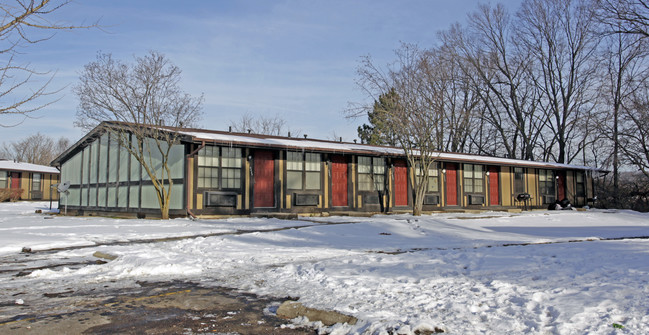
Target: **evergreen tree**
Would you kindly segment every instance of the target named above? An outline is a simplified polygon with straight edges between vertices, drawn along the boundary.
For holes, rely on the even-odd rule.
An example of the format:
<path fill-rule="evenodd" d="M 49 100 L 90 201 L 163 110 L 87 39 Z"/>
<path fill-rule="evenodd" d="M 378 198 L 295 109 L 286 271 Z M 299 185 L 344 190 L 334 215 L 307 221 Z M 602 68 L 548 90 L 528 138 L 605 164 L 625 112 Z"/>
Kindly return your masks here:
<path fill-rule="evenodd" d="M 398 145 L 397 138 L 388 123 L 387 117 L 394 114 L 392 112 L 398 108 L 397 102 L 398 96 L 393 87 L 387 92 L 380 95 L 378 101 L 375 100 L 373 110 L 368 112 L 368 118 L 369 124 L 364 124 L 358 127 L 358 135 L 362 142 L 363 143 L 374 145 L 383 145 L 396 146 Z"/>

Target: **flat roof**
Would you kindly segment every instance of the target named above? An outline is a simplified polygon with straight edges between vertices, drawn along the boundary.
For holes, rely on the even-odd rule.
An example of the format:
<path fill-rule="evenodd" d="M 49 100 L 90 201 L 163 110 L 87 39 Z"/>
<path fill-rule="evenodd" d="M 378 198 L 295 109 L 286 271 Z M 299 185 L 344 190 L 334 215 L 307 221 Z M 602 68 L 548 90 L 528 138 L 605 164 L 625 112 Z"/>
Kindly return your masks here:
<path fill-rule="evenodd" d="M 46 173 L 59 174 L 60 172 L 59 170 L 53 167 L 49 166 L 20 162 L 16 162 L 9 160 L 0 160 L 0 170 L 15 171 L 37 172 Z"/>
<path fill-rule="evenodd" d="M 266 135 L 234 133 L 194 129 L 189 130 L 175 129 L 180 134 L 191 137 L 193 141 L 202 142 L 202 141 L 218 143 L 228 145 L 242 145 L 289 149 L 324 151 L 334 153 L 345 153 L 377 155 L 405 156 L 404 150 L 398 147 L 382 146 L 344 142 L 284 137 Z M 603 171 L 600 169 L 579 165 L 523 160 L 471 154 L 440 152 L 434 153 L 439 160 L 444 161 L 507 165 L 533 167 Z"/>

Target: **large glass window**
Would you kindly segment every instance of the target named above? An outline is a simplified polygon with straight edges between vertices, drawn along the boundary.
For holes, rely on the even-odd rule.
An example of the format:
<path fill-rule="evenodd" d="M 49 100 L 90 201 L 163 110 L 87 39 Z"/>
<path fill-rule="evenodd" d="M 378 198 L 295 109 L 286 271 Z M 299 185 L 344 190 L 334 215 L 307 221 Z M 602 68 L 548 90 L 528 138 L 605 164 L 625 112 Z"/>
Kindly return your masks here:
<path fill-rule="evenodd" d="M 231 189 L 237 189 L 241 187 L 241 176 L 242 154 L 241 148 L 220 147 L 212 146 L 206 146 L 198 152 L 198 188 Z"/>
<path fill-rule="evenodd" d="M 484 185 L 483 172 L 483 165 L 464 164 L 464 189 L 465 193 L 482 193 L 484 190 L 483 183 Z"/>
<path fill-rule="evenodd" d="M 33 173 L 32 178 L 32 191 L 40 191 L 41 189 L 41 181 L 42 175 L 39 173 Z"/>
<path fill-rule="evenodd" d="M 584 172 L 576 172 L 576 195 L 580 197 L 584 197 L 585 195 L 585 176 Z"/>
<path fill-rule="evenodd" d="M 555 196 L 555 183 L 554 172 L 551 170 L 545 170 L 541 169 L 539 172 L 539 183 L 540 191 L 541 195 L 551 196 Z"/>
<path fill-rule="evenodd" d="M 431 193 L 439 192 L 439 176 L 438 163 L 434 161 L 428 171 L 428 182 L 426 190 L 428 192 L 433 192 Z M 415 171 L 417 178 L 419 184 L 423 181 L 421 179 L 423 174 L 423 170 L 420 167 L 418 162 Z"/>
<path fill-rule="evenodd" d="M 385 160 L 380 157 L 370 157 L 358 156 L 358 177 L 359 181 L 358 186 L 360 191 L 384 191 L 385 173 Z"/>
<path fill-rule="evenodd" d="M 525 193 L 524 171 L 524 169 L 520 167 L 515 167 L 514 170 L 514 195 Z"/>
<path fill-rule="evenodd" d="M 7 171 L 0 171 L 0 188 L 7 188 Z"/>
<path fill-rule="evenodd" d="M 321 189 L 321 158 L 320 154 L 314 153 L 309 153 L 293 152 L 289 151 L 287 154 L 287 189 L 306 190 L 317 190 Z"/>

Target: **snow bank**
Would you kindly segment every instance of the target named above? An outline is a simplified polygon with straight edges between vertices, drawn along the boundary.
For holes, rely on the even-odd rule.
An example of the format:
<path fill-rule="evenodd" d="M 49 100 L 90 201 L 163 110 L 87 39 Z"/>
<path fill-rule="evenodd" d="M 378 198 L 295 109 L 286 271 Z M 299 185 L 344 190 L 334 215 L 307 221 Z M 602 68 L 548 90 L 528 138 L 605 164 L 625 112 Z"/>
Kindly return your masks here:
<path fill-rule="evenodd" d="M 509 334 L 585 334 L 640 333 L 649 328 L 649 240 L 635 238 L 649 235 L 649 215 L 630 211 L 536 211 L 523 213 L 441 214 L 414 218 L 408 215 L 378 216 L 367 218 L 334 217 L 316 219 L 323 223 L 304 228 L 270 232 L 252 232 L 255 228 L 290 227 L 304 222 L 265 219 L 242 219 L 222 221 L 201 221 L 179 220 L 161 221 L 58 217 L 43 223 L 42 217 L 20 208 L 28 205 L 0 204 L 0 245 L 14 245 L 12 252 L 25 245 L 42 247 L 70 243 L 94 243 L 125 239 L 229 231 L 249 227 L 249 234 L 203 237 L 162 243 L 98 247 L 59 252 L 51 257 L 89 257 L 97 249 L 120 257 L 104 265 L 93 265 L 74 270 L 39 270 L 26 277 L 1 279 L 8 292 L 60 282 L 73 282 L 77 285 L 119 279 L 123 281 L 187 279 L 209 286 L 228 286 L 259 294 L 299 297 L 304 306 L 341 312 L 359 318 L 358 324 L 327 327 L 301 319 L 293 322 L 318 326 L 324 334 L 413 334 L 417 331 L 440 329 L 452 334 L 498 333 Z M 11 239 L 23 238 L 18 245 Z"/>

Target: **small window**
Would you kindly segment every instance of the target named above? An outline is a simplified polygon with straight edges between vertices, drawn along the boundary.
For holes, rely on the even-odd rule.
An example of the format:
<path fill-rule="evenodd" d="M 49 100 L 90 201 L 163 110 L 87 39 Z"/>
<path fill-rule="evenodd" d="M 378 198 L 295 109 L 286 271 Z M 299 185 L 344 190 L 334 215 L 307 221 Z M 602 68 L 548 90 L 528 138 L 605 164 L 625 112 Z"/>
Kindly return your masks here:
<path fill-rule="evenodd" d="M 576 172 L 576 196 L 581 197 L 585 197 L 585 177 L 584 172 Z"/>
<path fill-rule="evenodd" d="M 293 152 L 289 151 L 287 154 L 287 188 L 297 190 L 321 190 L 321 155 L 316 153 L 309 153 Z"/>
<path fill-rule="evenodd" d="M 40 191 L 41 189 L 41 176 L 43 176 L 39 173 L 34 173 L 32 177 L 32 191 Z"/>
<path fill-rule="evenodd" d="M 359 156 L 358 159 L 358 169 L 357 167 L 359 181 L 358 186 L 359 191 L 383 191 L 385 186 L 385 160 L 380 157 L 369 157 Z"/>
<path fill-rule="evenodd" d="M 240 148 L 235 148 L 223 147 L 222 150 L 222 181 L 221 188 L 226 189 L 237 189 L 241 187 L 241 175 L 242 157 L 242 153 Z"/>
<path fill-rule="evenodd" d="M 439 192 L 439 176 L 438 163 L 434 161 L 428 171 L 428 182 L 427 186 L 426 191 L 430 193 L 434 193 Z M 415 173 L 417 177 L 418 183 L 421 183 L 421 176 L 423 171 L 422 171 L 418 162 L 415 169 Z"/>
<path fill-rule="evenodd" d="M 198 153 L 198 188 L 218 188 L 219 156 L 218 147 L 212 146 L 204 146 Z"/>
<path fill-rule="evenodd" d="M 0 188 L 7 188 L 7 171 L 0 171 Z"/>
<path fill-rule="evenodd" d="M 287 152 L 287 189 L 297 189 L 301 190 L 303 187 L 302 180 L 303 168 L 304 164 L 303 157 L 302 153 L 296 152 Z"/>
<path fill-rule="evenodd" d="M 524 169 L 520 167 L 515 167 L 514 170 L 514 195 L 525 193 L 524 171 Z"/>
<path fill-rule="evenodd" d="M 483 183 L 484 185 L 483 174 L 483 169 L 482 165 L 464 164 L 464 189 L 465 193 L 482 193 L 484 190 Z"/>

